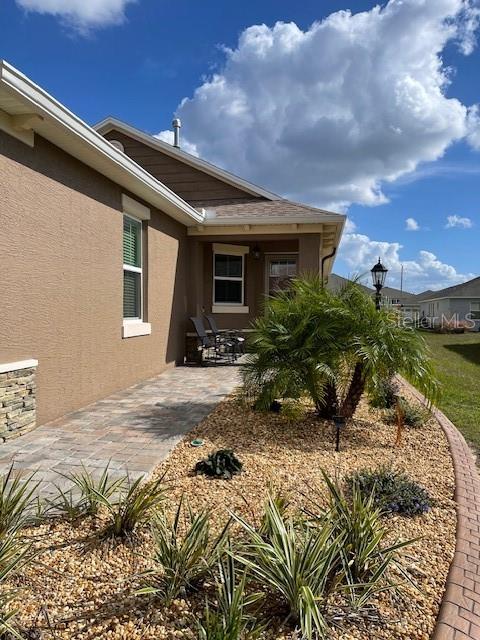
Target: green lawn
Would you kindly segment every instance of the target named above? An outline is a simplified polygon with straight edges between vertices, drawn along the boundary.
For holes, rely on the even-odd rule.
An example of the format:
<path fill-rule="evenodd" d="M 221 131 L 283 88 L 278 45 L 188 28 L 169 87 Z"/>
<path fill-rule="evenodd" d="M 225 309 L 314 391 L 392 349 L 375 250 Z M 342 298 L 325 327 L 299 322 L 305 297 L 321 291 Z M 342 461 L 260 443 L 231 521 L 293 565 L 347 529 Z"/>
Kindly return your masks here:
<path fill-rule="evenodd" d="M 442 384 L 442 395 L 438 404 L 440 408 L 454 423 L 473 446 L 480 452 L 480 333 L 452 334 L 437 334 L 422 332 L 432 352 L 437 374 Z"/>

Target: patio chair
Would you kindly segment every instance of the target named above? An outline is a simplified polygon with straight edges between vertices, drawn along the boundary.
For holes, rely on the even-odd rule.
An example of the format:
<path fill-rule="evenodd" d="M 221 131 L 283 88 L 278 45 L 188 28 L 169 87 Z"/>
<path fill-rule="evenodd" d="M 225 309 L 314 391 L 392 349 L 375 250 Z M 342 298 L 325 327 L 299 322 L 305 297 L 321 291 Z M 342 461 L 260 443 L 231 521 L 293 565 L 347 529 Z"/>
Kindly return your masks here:
<path fill-rule="evenodd" d="M 205 317 L 215 339 L 218 342 L 225 338 L 234 344 L 234 351 L 235 359 L 237 358 L 245 352 L 245 338 L 239 335 L 238 331 L 230 329 L 218 329 L 215 318 L 211 315 L 206 315 Z"/>
<path fill-rule="evenodd" d="M 230 363 L 233 363 L 235 356 L 235 347 L 234 342 L 226 338 L 217 339 L 215 336 L 209 336 L 206 331 L 202 317 L 191 317 L 190 319 L 196 332 L 199 345 L 198 347 L 202 354 L 202 364 L 204 360 L 204 353 L 209 358 L 211 353 L 213 352 L 213 358 L 216 364 L 221 360 L 226 360 Z"/>

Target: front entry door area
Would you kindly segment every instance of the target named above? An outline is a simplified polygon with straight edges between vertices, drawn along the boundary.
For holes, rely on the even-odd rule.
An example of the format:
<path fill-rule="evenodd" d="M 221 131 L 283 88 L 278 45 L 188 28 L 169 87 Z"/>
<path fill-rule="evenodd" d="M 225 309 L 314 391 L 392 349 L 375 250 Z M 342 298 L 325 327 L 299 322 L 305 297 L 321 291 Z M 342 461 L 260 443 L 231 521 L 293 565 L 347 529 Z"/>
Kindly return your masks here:
<path fill-rule="evenodd" d="M 268 296 L 273 296 L 280 291 L 288 288 L 292 279 L 297 276 L 297 268 L 298 256 L 296 255 L 283 255 L 267 256 L 266 265 L 266 287 Z"/>

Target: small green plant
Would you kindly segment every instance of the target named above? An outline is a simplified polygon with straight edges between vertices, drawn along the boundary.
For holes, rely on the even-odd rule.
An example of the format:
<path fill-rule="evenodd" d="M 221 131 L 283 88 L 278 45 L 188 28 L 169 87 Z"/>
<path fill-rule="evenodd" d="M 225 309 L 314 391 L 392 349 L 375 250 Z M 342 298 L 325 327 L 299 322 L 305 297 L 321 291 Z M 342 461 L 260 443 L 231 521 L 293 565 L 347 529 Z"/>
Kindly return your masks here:
<path fill-rule="evenodd" d="M 285 418 L 289 423 L 294 424 L 302 421 L 305 417 L 305 406 L 301 402 L 293 400 L 287 400 L 282 403 L 280 411 L 281 416 Z"/>
<path fill-rule="evenodd" d="M 240 473 L 243 467 L 243 465 L 238 459 L 232 450 L 224 449 L 212 453 L 205 459 L 198 462 L 195 467 L 195 472 L 198 474 L 203 474 L 212 477 L 227 479 L 231 479 L 236 474 Z"/>
<path fill-rule="evenodd" d="M 265 596 L 261 592 L 246 594 L 246 575 L 245 571 L 238 577 L 234 558 L 230 549 L 226 556 L 220 559 L 218 564 L 219 576 L 217 587 L 216 607 L 212 610 L 207 601 L 203 618 L 198 624 L 199 640 L 253 640 L 258 637 L 265 627 L 257 622 L 256 615 L 249 610 Z"/>
<path fill-rule="evenodd" d="M 164 513 L 158 513 L 153 520 L 152 531 L 155 546 L 153 558 L 155 567 L 144 574 L 149 580 L 149 585 L 143 588 L 138 592 L 145 594 L 152 593 L 161 595 L 166 601 L 170 601 L 182 593 L 195 587 L 198 583 L 214 566 L 223 550 L 229 522 L 214 542 L 210 542 L 210 525 L 208 512 L 204 511 L 194 514 L 189 506 L 184 507 L 183 495 L 179 502 L 174 519 L 170 521 Z M 186 530 L 182 535 L 182 516 L 186 511 Z"/>
<path fill-rule="evenodd" d="M 399 398 L 400 408 L 403 414 L 404 424 L 410 427 L 417 428 L 422 427 L 428 419 L 428 412 L 416 405 L 412 404 L 402 397 L 403 398 Z M 385 416 L 388 423 L 391 424 L 395 423 L 397 419 L 396 408 L 389 409 L 385 412 Z"/>
<path fill-rule="evenodd" d="M 55 484 L 56 491 L 57 493 L 53 499 L 47 499 L 46 504 L 47 506 L 46 513 L 52 517 L 57 517 L 64 518 L 72 523 L 83 515 L 82 505 L 80 500 L 75 497 L 72 489 L 66 490 Z"/>
<path fill-rule="evenodd" d="M 379 380 L 372 390 L 369 395 L 369 403 L 372 407 L 382 409 L 394 409 L 396 404 L 399 388 L 394 378 L 390 377 L 385 379 Z"/>
<path fill-rule="evenodd" d="M 101 502 L 98 497 L 99 493 L 104 499 L 108 500 L 123 489 L 128 480 L 127 475 L 116 479 L 112 478 L 107 465 L 98 478 L 82 465 L 82 469 L 80 472 L 68 474 L 61 474 L 79 491 L 78 508 L 80 515 L 87 515 L 96 516 L 98 512 Z M 62 501 L 64 502 L 63 496 Z"/>
<path fill-rule="evenodd" d="M 390 578 L 390 571 L 393 567 L 406 576 L 399 560 L 398 551 L 414 542 L 410 540 L 385 545 L 387 532 L 381 520 L 382 510 L 374 502 L 373 492 L 367 495 L 360 490 L 356 482 L 352 483 L 350 501 L 336 484 L 322 471 L 329 493 L 329 501 L 326 509 L 319 508 L 316 513 L 308 512 L 317 521 L 330 521 L 333 537 L 342 541 L 333 569 L 334 576 L 333 581 L 341 590 L 343 585 L 352 606 L 360 610 L 375 594 L 395 587 Z"/>
<path fill-rule="evenodd" d="M 19 473 L 14 473 L 12 464 L 7 473 L 0 479 L 0 538 L 10 532 L 15 531 L 33 521 L 33 516 L 36 501 L 34 496 L 35 492 L 38 487 L 38 483 L 33 482 L 34 473 L 23 479 Z"/>
<path fill-rule="evenodd" d="M 328 593 L 329 581 L 335 560 L 338 556 L 340 540 L 334 538 L 331 525 L 327 520 L 312 526 L 303 521 L 295 523 L 293 519 L 282 514 L 274 500 L 269 497 L 265 509 L 265 519 L 269 524 L 269 535 L 268 540 L 257 530 L 239 516 L 235 516 L 235 520 L 243 527 L 247 540 L 234 555 L 236 560 L 247 570 L 254 580 L 268 589 L 281 598 L 287 606 L 294 623 L 299 625 L 303 636 L 309 640 L 316 636 L 324 637 L 327 627 L 322 611 L 322 607 Z"/>
<path fill-rule="evenodd" d="M 350 487 L 356 486 L 364 496 L 372 496 L 373 504 L 387 514 L 397 514 L 410 517 L 423 514 L 430 510 L 433 502 L 426 489 L 414 481 L 404 473 L 388 467 L 381 467 L 375 470 L 362 470 L 349 477 L 347 481 Z"/>
<path fill-rule="evenodd" d="M 15 533 L 7 533 L 0 537 L 0 637 L 5 638 L 22 640 L 22 637 L 13 624 L 17 611 L 11 608 L 11 602 L 18 594 L 18 590 L 9 589 L 5 587 L 4 583 L 11 574 L 18 573 L 26 565 L 30 558 L 30 547 L 20 544 Z"/>
<path fill-rule="evenodd" d="M 153 482 L 145 483 L 142 476 L 133 482 L 127 480 L 113 498 L 105 496 L 94 488 L 92 490 L 95 494 L 99 503 L 105 506 L 110 516 L 110 521 L 102 532 L 103 537 L 126 537 L 132 534 L 137 526 L 147 521 L 163 502 L 165 497 L 165 488 L 163 482 L 163 476 Z"/>

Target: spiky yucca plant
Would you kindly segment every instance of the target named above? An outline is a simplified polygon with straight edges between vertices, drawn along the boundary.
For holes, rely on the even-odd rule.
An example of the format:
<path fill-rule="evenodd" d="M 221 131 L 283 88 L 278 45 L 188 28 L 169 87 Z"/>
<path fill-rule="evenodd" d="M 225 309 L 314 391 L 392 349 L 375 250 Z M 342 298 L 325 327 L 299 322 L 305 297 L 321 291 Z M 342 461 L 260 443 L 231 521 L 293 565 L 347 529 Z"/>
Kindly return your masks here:
<path fill-rule="evenodd" d="M 265 509 L 265 520 L 268 524 L 268 538 L 237 515 L 234 519 L 242 526 L 247 538 L 246 543 L 235 552 L 235 559 L 247 570 L 254 580 L 265 587 L 284 600 L 295 624 L 299 625 L 303 636 L 309 640 L 316 635 L 323 638 L 328 628 L 322 612 L 328 592 L 330 576 L 335 560 L 338 556 L 341 538 L 334 538 L 331 524 L 326 521 L 313 528 L 302 522 L 295 523 L 292 518 L 282 515 L 275 500 L 269 497 Z"/>
<path fill-rule="evenodd" d="M 38 483 L 33 481 L 34 473 L 24 477 L 19 473 L 14 472 L 13 463 L 8 471 L 0 480 L 0 538 L 10 532 L 15 531 L 33 521 L 34 507 L 36 502 L 34 496 Z"/>
<path fill-rule="evenodd" d="M 264 594 L 260 592 L 246 593 L 246 580 L 247 576 L 244 570 L 239 577 L 231 547 L 229 545 L 226 555 L 220 558 L 218 565 L 218 572 L 216 606 L 212 608 L 207 601 L 203 618 L 198 624 L 199 640 L 253 640 L 258 638 L 264 628 L 257 620 L 255 611 L 251 608 L 264 598 Z"/>
<path fill-rule="evenodd" d="M 103 499 L 110 500 L 115 494 L 121 492 L 128 482 L 128 478 L 126 475 L 119 478 L 113 478 L 109 470 L 109 463 L 98 477 L 82 464 L 81 471 L 68 474 L 61 474 L 79 491 L 78 508 L 81 515 L 97 515 L 101 502 L 98 497 L 99 493 Z"/>
<path fill-rule="evenodd" d="M 210 520 L 208 511 L 194 513 L 189 505 L 185 505 L 183 495 L 178 504 L 175 516 L 172 522 L 165 513 L 158 513 L 153 520 L 152 527 L 152 533 L 154 541 L 153 568 L 143 575 L 148 578 L 149 584 L 137 593 L 144 594 L 160 594 L 166 601 L 170 601 L 183 592 L 193 588 L 213 567 L 222 553 L 226 538 L 229 522 L 214 540 L 210 541 Z M 184 515 L 186 522 L 181 521 Z"/>
<path fill-rule="evenodd" d="M 110 497 L 101 494 L 96 488 L 91 488 L 99 503 L 105 506 L 110 516 L 110 521 L 102 532 L 103 537 L 126 537 L 132 534 L 137 526 L 148 520 L 156 511 L 165 499 L 165 486 L 163 480 L 163 476 L 152 482 L 144 482 L 144 478 L 141 476 L 133 482 L 127 481 L 115 495 Z"/>

